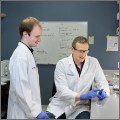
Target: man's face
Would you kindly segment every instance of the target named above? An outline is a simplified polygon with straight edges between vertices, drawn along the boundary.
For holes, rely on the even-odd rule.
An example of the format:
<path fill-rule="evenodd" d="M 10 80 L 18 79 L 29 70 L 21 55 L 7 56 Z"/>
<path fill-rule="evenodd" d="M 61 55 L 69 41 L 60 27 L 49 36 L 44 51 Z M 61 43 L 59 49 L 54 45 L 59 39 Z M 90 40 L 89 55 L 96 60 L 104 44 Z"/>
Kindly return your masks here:
<path fill-rule="evenodd" d="M 29 47 L 36 47 L 39 42 L 40 42 L 41 38 L 40 38 L 42 34 L 42 32 L 41 28 L 37 25 L 35 26 L 34 26 L 32 31 L 31 31 L 29 36 L 28 34 L 27 40 Z"/>
<path fill-rule="evenodd" d="M 76 43 L 76 47 L 74 48 L 72 48 L 72 50 L 73 58 L 77 65 L 77 63 L 79 63 L 83 62 L 85 59 L 89 50 L 89 45 L 87 43 L 81 44 L 83 43 Z"/>

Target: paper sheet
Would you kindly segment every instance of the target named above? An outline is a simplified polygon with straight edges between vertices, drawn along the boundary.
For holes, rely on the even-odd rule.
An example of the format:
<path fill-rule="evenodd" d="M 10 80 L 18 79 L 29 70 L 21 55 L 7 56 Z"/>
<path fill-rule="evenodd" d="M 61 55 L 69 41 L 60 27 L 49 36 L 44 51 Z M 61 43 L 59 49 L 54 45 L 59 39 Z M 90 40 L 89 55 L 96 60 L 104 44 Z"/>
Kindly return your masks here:
<path fill-rule="evenodd" d="M 108 36 L 107 39 L 107 51 L 118 51 L 118 36 Z"/>

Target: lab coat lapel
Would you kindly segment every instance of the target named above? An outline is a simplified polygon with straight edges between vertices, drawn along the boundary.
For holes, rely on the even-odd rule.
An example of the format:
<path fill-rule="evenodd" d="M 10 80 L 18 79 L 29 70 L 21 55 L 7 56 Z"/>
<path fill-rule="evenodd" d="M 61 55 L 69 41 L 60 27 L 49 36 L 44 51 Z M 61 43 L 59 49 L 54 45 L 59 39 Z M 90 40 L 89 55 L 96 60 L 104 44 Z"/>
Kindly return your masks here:
<path fill-rule="evenodd" d="M 88 57 L 86 57 L 84 65 L 80 76 L 81 76 L 85 74 L 88 68 L 89 61 Z"/>
<path fill-rule="evenodd" d="M 24 45 L 21 41 L 20 43 L 19 41 L 18 46 L 20 46 L 24 49 L 26 53 L 29 57 L 29 62 L 30 60 L 31 64 L 36 64 L 32 53 L 31 52 L 27 47 L 28 46 Z"/>
<path fill-rule="evenodd" d="M 69 58 L 69 63 L 70 69 L 73 73 L 75 76 L 79 77 L 78 73 L 73 60 L 72 55 L 72 53 Z"/>

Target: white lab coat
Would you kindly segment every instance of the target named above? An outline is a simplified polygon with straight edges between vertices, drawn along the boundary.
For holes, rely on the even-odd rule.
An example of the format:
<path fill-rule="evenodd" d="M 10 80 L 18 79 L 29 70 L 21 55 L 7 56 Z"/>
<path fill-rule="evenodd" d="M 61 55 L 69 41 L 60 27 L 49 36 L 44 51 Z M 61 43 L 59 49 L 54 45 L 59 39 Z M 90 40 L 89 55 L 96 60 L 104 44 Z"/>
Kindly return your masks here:
<path fill-rule="evenodd" d="M 38 71 L 32 54 L 30 50 L 27 47 L 27 46 L 20 42 L 19 41 L 18 46 L 15 50 L 10 59 L 9 67 L 10 73 L 10 86 L 9 95 L 8 106 L 7 119 L 32 119 L 36 117 L 41 111 L 41 99 L 40 95 L 39 78 Z"/>
<path fill-rule="evenodd" d="M 55 82 L 57 90 L 57 93 L 49 100 L 51 101 L 48 106 L 47 109 L 47 111 L 49 111 L 54 114 L 55 114 L 56 118 L 58 117 L 65 112 L 66 114 L 67 119 L 75 119 L 75 118 L 80 112 L 85 111 L 90 111 L 90 103 L 88 100 L 80 101 L 75 102 L 75 98 L 78 92 L 82 93 L 80 94 L 84 94 L 86 93 L 90 90 L 93 83 L 97 83 L 97 88 L 101 89 L 103 88 L 109 97 L 109 95 L 110 93 L 108 84 L 100 65 L 97 59 L 93 57 L 87 56 L 81 73 L 80 78 L 77 71 L 77 70 L 73 61 L 72 55 L 68 56 L 70 57 L 64 58 L 57 63 L 55 71 Z"/>

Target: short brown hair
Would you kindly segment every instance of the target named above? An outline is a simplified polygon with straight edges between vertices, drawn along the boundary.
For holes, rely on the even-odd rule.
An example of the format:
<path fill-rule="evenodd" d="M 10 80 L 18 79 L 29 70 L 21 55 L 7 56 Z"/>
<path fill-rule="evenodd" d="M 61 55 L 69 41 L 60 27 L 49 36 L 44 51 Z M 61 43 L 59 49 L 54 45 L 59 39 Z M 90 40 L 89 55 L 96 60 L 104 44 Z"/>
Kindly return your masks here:
<path fill-rule="evenodd" d="M 89 44 L 88 39 L 82 36 L 79 36 L 75 38 L 72 43 L 72 47 L 75 48 L 76 48 L 76 43 L 78 43 L 87 44 L 85 43 Z"/>
<path fill-rule="evenodd" d="M 33 17 L 28 17 L 24 19 L 23 19 L 20 24 L 19 27 L 19 32 L 22 38 L 23 31 L 24 32 L 25 30 L 28 34 L 29 36 L 30 34 L 30 33 L 35 25 L 38 25 L 42 30 L 42 26 L 40 25 L 40 21 Z"/>

